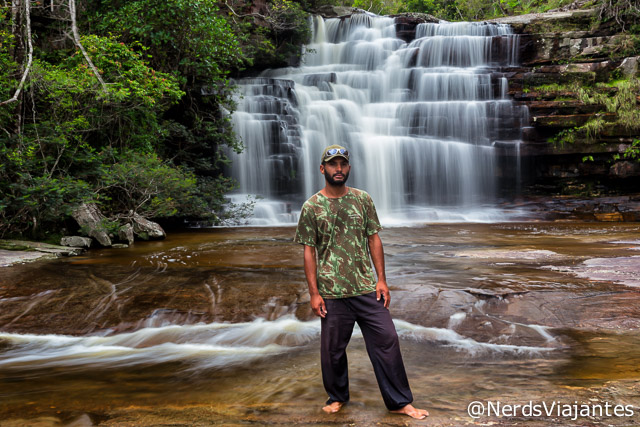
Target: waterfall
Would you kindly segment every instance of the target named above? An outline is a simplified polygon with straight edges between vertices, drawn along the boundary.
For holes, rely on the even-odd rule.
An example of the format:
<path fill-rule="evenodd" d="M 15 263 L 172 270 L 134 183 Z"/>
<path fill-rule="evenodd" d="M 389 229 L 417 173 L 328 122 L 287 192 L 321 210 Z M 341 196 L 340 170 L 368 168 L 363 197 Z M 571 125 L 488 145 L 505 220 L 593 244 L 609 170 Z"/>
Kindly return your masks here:
<path fill-rule="evenodd" d="M 517 63 L 518 39 L 507 25 L 483 23 L 426 23 L 417 25 L 415 39 L 407 43 L 396 36 L 395 18 L 359 13 L 343 19 L 314 18 L 312 24 L 312 42 L 304 48 L 302 66 L 265 71 L 260 78 L 238 80 L 238 110 L 233 116 L 234 128 L 246 147 L 241 155 L 232 154 L 231 174 L 240 183 L 239 194 L 258 194 L 269 205 L 280 202 L 286 207 L 279 210 L 268 209 L 270 216 L 255 220 L 256 224 L 291 223 L 304 200 L 323 187 L 325 181 L 319 171 L 320 157 L 325 146 L 338 143 L 350 149 L 352 170 L 348 184 L 365 190 L 372 195 L 383 222 L 500 219 L 492 205 L 496 198 L 496 146 L 519 145 L 525 111 L 507 97 L 508 83 L 500 69 Z"/>

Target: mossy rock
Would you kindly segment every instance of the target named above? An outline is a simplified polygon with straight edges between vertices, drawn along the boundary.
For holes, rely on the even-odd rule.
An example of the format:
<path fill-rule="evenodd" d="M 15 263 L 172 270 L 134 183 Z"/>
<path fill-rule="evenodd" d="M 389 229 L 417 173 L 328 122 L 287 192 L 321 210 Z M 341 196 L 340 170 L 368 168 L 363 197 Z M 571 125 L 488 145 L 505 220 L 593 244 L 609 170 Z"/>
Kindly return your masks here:
<path fill-rule="evenodd" d="M 596 80 L 596 73 L 592 71 L 587 72 L 573 72 L 551 73 L 528 73 L 524 75 L 524 82 L 525 86 L 533 87 L 538 86 L 556 84 L 568 85 L 575 83 L 582 85 L 592 85 Z"/>
<path fill-rule="evenodd" d="M 0 240 L 0 249 L 8 250 L 13 251 L 34 251 L 33 247 L 31 247 L 21 242 L 5 240 Z"/>

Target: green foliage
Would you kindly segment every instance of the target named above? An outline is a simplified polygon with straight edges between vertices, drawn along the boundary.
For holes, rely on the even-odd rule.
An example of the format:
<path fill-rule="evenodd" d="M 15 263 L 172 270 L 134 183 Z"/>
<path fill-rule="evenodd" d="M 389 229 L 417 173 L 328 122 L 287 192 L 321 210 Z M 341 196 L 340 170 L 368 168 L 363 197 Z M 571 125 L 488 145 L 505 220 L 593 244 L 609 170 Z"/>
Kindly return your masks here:
<path fill-rule="evenodd" d="M 427 13 L 442 19 L 453 21 L 462 19 L 456 7 L 457 2 L 453 0 L 406 0 L 400 12 L 408 12 Z"/>
<path fill-rule="evenodd" d="M 596 117 L 591 119 L 583 125 L 577 128 L 578 131 L 583 131 L 588 141 L 592 141 L 596 139 L 604 127 L 605 121 L 602 117 Z"/>
<path fill-rule="evenodd" d="M 400 0 L 353 0 L 352 7 L 359 8 L 380 15 L 389 15 L 396 14 L 401 11 L 405 10 L 404 1 Z"/>
<path fill-rule="evenodd" d="M 26 234 L 38 238 L 46 237 L 46 229 L 69 216 L 75 205 L 95 199 L 95 187 L 101 165 L 111 163 L 114 159 L 108 155 L 113 147 L 141 150 L 149 150 L 157 145 L 158 139 L 164 131 L 158 116 L 183 94 L 173 76 L 157 72 L 149 67 L 140 54 L 112 38 L 91 36 L 82 38 L 82 42 L 107 85 L 105 92 L 79 52 L 72 52 L 58 64 L 35 59 L 23 94 L 19 116 L 29 119 L 16 120 L 14 103 L 0 107 L 0 126 L 8 137 L 0 139 L 0 234 Z M 9 81 L 14 81 L 14 76 L 0 76 Z"/>
<path fill-rule="evenodd" d="M 309 14 L 302 9 L 300 5 L 289 0 L 270 0 L 268 9 L 269 15 L 266 20 L 271 29 L 273 38 L 282 55 L 301 55 L 300 45 L 308 42 L 311 35 L 309 23 Z"/>
<path fill-rule="evenodd" d="M 622 156 L 619 154 L 615 154 L 613 157 L 614 160 L 619 160 L 622 158 L 626 159 L 633 160 L 640 162 L 640 139 L 634 139 L 631 145 L 628 146 L 622 154 Z"/>
<path fill-rule="evenodd" d="M 16 78 L 19 74 L 21 70 L 11 54 L 15 47 L 15 42 L 14 37 L 10 30 L 10 25 L 6 25 L 9 11 L 9 7 L 0 7 L 0 83 L 0 102 L 12 97 L 18 83 Z M 4 134 L 9 133 L 9 130 L 3 127 L 12 123 L 12 109 L 0 107 L 0 134 Z"/>
<path fill-rule="evenodd" d="M 269 0 L 263 4 L 267 12 L 254 13 L 250 2 L 239 0 L 226 0 L 225 5 L 229 22 L 238 37 L 245 59 L 244 64 L 249 68 L 255 65 L 262 69 L 289 66 L 296 62 L 301 57 L 301 44 L 308 43 L 311 33 L 309 22 L 310 16 L 304 9 L 313 8 L 331 2 L 306 1 L 296 2 L 289 0 Z"/>
<path fill-rule="evenodd" d="M 478 0 L 405 0 L 399 11 L 427 13 L 435 16 L 439 18 L 451 21 L 478 20 L 494 18 L 502 16 L 509 16 L 522 14 L 543 12 L 560 7 L 567 4 L 572 3 L 573 0 L 494 0 L 487 1 Z M 367 3 L 367 0 L 358 0 L 362 3 Z"/>
<path fill-rule="evenodd" d="M 549 140 L 554 146 L 558 147 L 562 147 L 566 144 L 574 144 L 576 137 L 576 128 L 572 128 L 570 129 L 565 129 L 561 131 Z"/>
<path fill-rule="evenodd" d="M 539 85 L 529 88 L 537 92 L 546 93 L 554 93 L 552 94 L 558 93 L 575 92 L 581 88 L 576 82 L 569 84 L 559 84 L 555 83 L 551 84 Z"/>
<path fill-rule="evenodd" d="M 638 103 L 638 93 L 640 93 L 640 80 L 636 77 L 625 79 L 614 75 L 614 79 L 591 86 L 577 87 L 574 90 L 577 99 L 588 105 L 600 105 L 610 115 L 611 119 L 606 119 L 601 112 L 597 114 L 583 125 L 573 128 L 564 130 L 560 132 L 549 141 L 560 146 L 566 143 L 573 143 L 579 136 L 589 141 L 597 141 L 601 132 L 608 126 L 621 126 L 627 130 L 630 135 L 637 134 L 640 130 L 640 110 Z M 613 155 L 613 161 L 622 158 L 640 160 L 640 141 L 636 139 L 626 150 L 621 158 L 620 154 Z M 548 93 L 565 93 L 568 88 L 560 85 L 537 86 L 536 90 L 543 90 Z M 593 156 L 585 156 L 582 161 L 593 161 Z"/>
<path fill-rule="evenodd" d="M 109 0 L 96 11 L 93 20 L 97 29 L 103 33 L 112 32 L 119 34 L 119 39 L 128 43 L 136 43 L 137 49 L 150 56 L 150 63 L 154 68 L 174 75 L 178 78 L 185 93 L 176 105 L 164 114 L 158 146 L 153 147 L 161 158 L 172 159 L 173 163 L 193 172 L 198 176 L 199 185 L 215 176 L 220 182 L 220 188 L 228 190 L 232 185 L 220 177 L 221 166 L 228 162 L 221 147 L 228 146 L 237 151 L 243 149 L 233 131 L 228 113 L 235 107 L 232 97 L 233 88 L 227 79 L 227 75 L 250 61 L 241 50 L 241 43 L 247 37 L 235 35 L 239 32 L 232 19 L 225 17 L 212 0 L 203 0 L 196 2 L 188 0 L 140 0 L 128 2 Z M 212 192 L 211 210 L 222 204 L 224 191 Z M 270 43 L 266 41 L 260 45 L 265 50 L 271 49 Z"/>
<path fill-rule="evenodd" d="M 168 163 L 160 160 L 157 155 L 151 153 L 147 154 L 134 151 L 126 151 L 117 156 L 117 161 L 110 165 L 105 165 L 101 168 L 96 190 L 103 207 L 102 211 L 111 219 L 131 218 L 135 213 L 144 217 L 170 217 L 182 211 L 188 210 L 200 213 L 199 209 L 203 206 L 196 200 L 196 178 L 194 174 L 181 168 L 175 167 Z"/>
<path fill-rule="evenodd" d="M 82 42 L 102 77 L 107 82 L 106 93 L 78 51 L 57 65 L 35 61 L 31 82 L 36 111 L 42 111 L 39 121 L 26 127 L 25 133 L 48 142 L 60 141 L 64 143 L 75 140 L 79 143 L 90 144 L 94 148 L 109 147 L 151 149 L 165 132 L 162 128 L 159 114 L 165 111 L 183 95 L 174 76 L 157 72 L 148 66 L 141 54 L 112 38 L 90 36 L 82 38 Z"/>
<path fill-rule="evenodd" d="M 602 22 L 612 22 L 620 28 L 622 32 L 630 31 L 637 34 L 640 26 L 640 4 L 638 4 L 637 0 L 608 0 L 606 1 L 601 1 L 598 8 L 599 10 L 598 20 Z"/>
<path fill-rule="evenodd" d="M 184 84 L 197 82 L 209 84 L 227 75 L 231 69 L 241 66 L 243 58 L 238 41 L 226 19 L 220 15 L 216 2 L 212 0 L 143 0 L 129 1 L 107 0 L 93 18 L 96 29 L 103 34 L 112 33 L 118 34 L 121 40 L 127 43 L 138 42 L 147 47 L 151 58 L 151 64 L 157 70 L 176 73 L 182 77 Z"/>
<path fill-rule="evenodd" d="M 42 169 L 43 162 L 39 156 L 37 145 L 33 142 L 26 144 L 16 140 L 5 138 L 0 138 L 0 236 L 7 234 L 29 234 L 35 237 L 44 237 L 47 226 L 58 222 L 65 217 L 70 215 L 72 207 L 84 201 L 92 200 L 93 193 L 88 183 L 81 179 L 69 176 L 48 174 Z"/>
<path fill-rule="evenodd" d="M 640 130 L 640 111 L 638 107 L 637 94 L 640 93 L 640 80 L 636 78 L 616 80 L 608 83 L 600 83 L 592 88 L 589 87 L 581 88 L 578 92 L 579 99 L 586 104 L 598 104 L 604 106 L 608 112 L 617 114 L 616 124 L 622 125 L 630 131 L 636 131 Z"/>

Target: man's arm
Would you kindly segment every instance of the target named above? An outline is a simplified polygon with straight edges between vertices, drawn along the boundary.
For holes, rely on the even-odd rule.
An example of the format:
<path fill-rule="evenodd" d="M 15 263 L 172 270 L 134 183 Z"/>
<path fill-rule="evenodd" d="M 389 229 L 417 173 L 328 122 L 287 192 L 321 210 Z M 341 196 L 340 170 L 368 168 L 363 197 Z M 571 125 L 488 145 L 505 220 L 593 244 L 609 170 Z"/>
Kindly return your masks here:
<path fill-rule="evenodd" d="M 317 283 L 317 270 L 316 251 L 315 247 L 304 245 L 304 269 L 310 295 L 310 301 L 313 312 L 317 315 L 324 318 L 327 312 L 324 300 L 319 293 Z"/>
<path fill-rule="evenodd" d="M 381 240 L 378 233 L 368 236 L 368 243 L 371 256 L 377 275 L 378 280 L 376 286 L 376 295 L 378 301 L 382 297 L 384 300 L 384 304 L 385 308 L 388 308 L 390 303 L 390 295 L 388 286 L 386 280 L 385 265 L 383 247 Z"/>

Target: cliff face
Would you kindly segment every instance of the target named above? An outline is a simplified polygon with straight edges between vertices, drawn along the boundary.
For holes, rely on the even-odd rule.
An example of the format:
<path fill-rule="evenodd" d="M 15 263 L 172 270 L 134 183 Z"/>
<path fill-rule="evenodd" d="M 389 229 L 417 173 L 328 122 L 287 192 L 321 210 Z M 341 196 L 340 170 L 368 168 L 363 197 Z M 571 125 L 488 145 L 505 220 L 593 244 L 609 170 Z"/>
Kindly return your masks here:
<path fill-rule="evenodd" d="M 521 35 L 520 68 L 509 69 L 510 96 L 529 107 L 531 128 L 525 129 L 521 150 L 525 193 L 595 195 L 637 193 L 640 180 L 640 163 L 624 157 L 624 153 L 640 136 L 638 130 L 621 120 L 621 110 L 610 104 L 608 109 L 606 99 L 613 99 L 621 89 L 613 84 L 608 87 L 600 85 L 604 95 L 597 99 L 588 99 L 583 88 L 593 88 L 596 84 L 639 77 L 638 56 L 626 56 L 625 52 L 638 51 L 633 36 L 621 32 L 613 25 L 598 24 L 596 9 L 536 14 L 498 19 L 494 22 L 508 23 Z M 630 108 L 637 109 L 640 94 L 636 87 L 630 89 L 635 100 Z"/>

